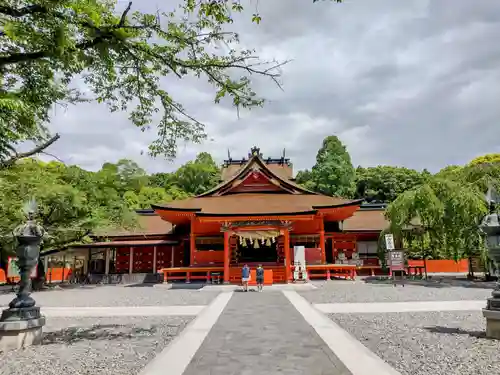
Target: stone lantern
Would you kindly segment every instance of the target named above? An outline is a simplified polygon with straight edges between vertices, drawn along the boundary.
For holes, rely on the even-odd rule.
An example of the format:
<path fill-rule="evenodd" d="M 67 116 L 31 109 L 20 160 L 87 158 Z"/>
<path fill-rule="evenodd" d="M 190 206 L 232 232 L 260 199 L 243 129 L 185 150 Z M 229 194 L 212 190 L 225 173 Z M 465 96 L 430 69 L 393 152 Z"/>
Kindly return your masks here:
<path fill-rule="evenodd" d="M 479 228 L 487 235 L 487 245 L 489 257 L 493 262 L 494 264 L 495 275 L 497 276 L 497 283 L 492 293 L 492 297 L 488 298 L 487 302 L 487 306 L 483 311 L 483 315 L 486 319 L 487 324 L 486 333 L 487 337 L 498 339 L 500 339 L 500 219 L 498 213 L 496 213 L 493 201 L 490 205 L 490 212 L 482 221 Z"/>
<path fill-rule="evenodd" d="M 27 219 L 25 223 L 18 226 L 14 231 L 14 236 L 17 241 L 17 246 L 16 250 L 20 275 L 19 289 L 17 295 L 9 304 L 9 308 L 2 311 L 0 318 L 0 351 L 5 351 L 13 349 L 17 349 L 31 345 L 41 344 L 42 338 L 42 328 L 45 324 L 45 317 L 40 314 L 40 309 L 36 304 L 34 299 L 30 296 L 31 292 L 31 275 L 33 268 L 37 266 L 40 250 L 40 246 L 46 234 L 42 226 L 35 221 L 36 207 L 36 202 L 33 200 L 25 205 L 25 211 Z"/>

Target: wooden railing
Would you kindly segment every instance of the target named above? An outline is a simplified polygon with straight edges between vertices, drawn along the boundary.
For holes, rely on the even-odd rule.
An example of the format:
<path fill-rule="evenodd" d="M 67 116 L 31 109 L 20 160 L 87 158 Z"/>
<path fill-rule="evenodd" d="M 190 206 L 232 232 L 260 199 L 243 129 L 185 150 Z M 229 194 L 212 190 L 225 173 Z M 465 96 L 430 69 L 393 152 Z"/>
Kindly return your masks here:
<path fill-rule="evenodd" d="M 355 280 L 357 272 L 357 266 L 345 264 L 346 265 L 332 264 L 324 264 L 320 265 L 306 265 L 306 271 L 307 269 L 309 279 L 325 278 L 329 280 L 333 277 L 342 277 L 347 280 Z"/>
<path fill-rule="evenodd" d="M 185 280 L 186 283 L 188 283 L 192 280 L 206 280 L 206 282 L 212 282 L 212 273 L 220 273 L 220 279 L 222 282 L 223 276 L 223 267 L 215 266 L 217 267 L 189 267 L 167 268 L 161 269 L 160 272 L 163 273 L 164 278 L 164 282 L 175 280 Z"/>

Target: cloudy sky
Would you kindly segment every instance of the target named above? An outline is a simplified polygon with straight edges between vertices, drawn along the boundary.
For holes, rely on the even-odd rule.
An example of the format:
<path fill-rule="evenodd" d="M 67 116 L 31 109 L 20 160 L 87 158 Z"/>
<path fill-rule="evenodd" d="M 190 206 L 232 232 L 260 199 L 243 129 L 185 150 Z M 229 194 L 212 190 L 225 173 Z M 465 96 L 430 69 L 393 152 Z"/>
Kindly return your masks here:
<path fill-rule="evenodd" d="M 461 164 L 483 153 L 500 152 L 500 44 L 500 6 L 492 0 L 349 0 L 344 4 L 321 2 L 313 5 L 311 0 L 261 0 L 257 6 L 263 22 L 257 26 L 249 21 L 257 3 L 244 0 L 249 5 L 245 13 L 237 18 L 234 25 L 245 47 L 253 47 L 263 59 L 293 60 L 283 68 L 283 92 L 267 80 L 255 82 L 258 93 L 269 99 L 265 108 L 242 113 L 239 119 L 234 109 L 213 104 L 213 92 L 206 83 L 193 80 L 172 83 L 169 88 L 191 113 L 207 125 L 208 139 L 204 145 L 181 144 L 176 162 L 169 162 L 160 158 L 153 159 L 141 154 L 155 136 L 154 132 L 142 133 L 128 122 L 126 114 L 109 114 L 106 108 L 97 104 L 80 105 L 56 112 L 51 127 L 63 136 L 49 151 L 66 162 L 95 170 L 104 162 L 127 158 L 133 159 L 150 172 L 169 171 L 192 158 L 200 151 L 209 151 L 221 163 L 230 148 L 232 158 L 245 156 L 253 145 L 258 145 L 266 156 L 280 156 L 284 147 L 296 170 L 311 167 L 324 136 L 336 135 L 346 144 L 355 165 L 371 166 L 388 164 L 435 171 L 449 164 Z M 165 0 L 136 0 L 133 5 L 138 9 L 149 11 L 157 9 L 168 10 Z"/>

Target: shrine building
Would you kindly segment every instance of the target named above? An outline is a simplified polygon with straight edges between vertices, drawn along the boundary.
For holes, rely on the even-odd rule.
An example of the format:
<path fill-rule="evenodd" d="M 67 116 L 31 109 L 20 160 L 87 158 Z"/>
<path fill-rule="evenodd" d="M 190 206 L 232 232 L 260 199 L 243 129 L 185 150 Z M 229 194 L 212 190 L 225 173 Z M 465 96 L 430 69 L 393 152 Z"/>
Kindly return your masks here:
<path fill-rule="evenodd" d="M 85 256 L 85 271 L 107 275 L 123 275 L 163 273 L 167 280 L 214 280 L 227 283 L 239 282 L 242 265 L 247 264 L 253 269 L 261 263 L 266 271 L 266 283 L 286 283 L 292 280 L 295 246 L 304 246 L 309 278 L 328 278 L 335 276 L 354 278 L 357 273 L 367 271 L 373 274 L 380 268 L 377 252 L 377 245 L 380 233 L 388 224 L 384 217 L 384 205 L 363 205 L 362 201 L 328 196 L 310 191 L 294 182 L 292 163 L 284 155 L 280 158 L 265 158 L 255 146 L 246 158 L 235 160 L 228 158 L 223 164 L 220 184 L 207 192 L 188 199 L 153 205 L 151 210 L 138 210 L 140 228 L 135 231 L 95 236 L 95 242 L 73 248 Z"/>

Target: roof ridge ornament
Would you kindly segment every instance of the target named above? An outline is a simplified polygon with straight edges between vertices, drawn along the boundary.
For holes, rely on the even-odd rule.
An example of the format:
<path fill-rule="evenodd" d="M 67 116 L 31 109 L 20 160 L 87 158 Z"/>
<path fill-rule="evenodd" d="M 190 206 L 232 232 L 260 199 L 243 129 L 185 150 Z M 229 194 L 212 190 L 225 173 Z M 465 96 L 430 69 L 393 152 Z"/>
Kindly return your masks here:
<path fill-rule="evenodd" d="M 252 147 L 248 156 L 250 158 L 256 156 L 260 158 L 262 158 L 262 153 L 260 153 L 260 148 L 257 147 L 257 146 L 253 146 L 255 147 Z"/>

